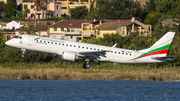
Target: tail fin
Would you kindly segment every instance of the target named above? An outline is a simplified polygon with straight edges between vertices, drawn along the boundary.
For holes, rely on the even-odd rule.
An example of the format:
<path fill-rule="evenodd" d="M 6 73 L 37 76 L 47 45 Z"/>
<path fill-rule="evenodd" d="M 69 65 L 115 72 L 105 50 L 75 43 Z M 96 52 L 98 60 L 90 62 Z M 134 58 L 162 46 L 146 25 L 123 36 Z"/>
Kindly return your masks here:
<path fill-rule="evenodd" d="M 156 54 L 160 54 L 164 56 L 166 56 L 168 52 L 173 39 L 175 34 L 175 32 L 168 32 L 154 44 L 149 48 L 149 52 L 151 52 L 152 54 L 152 52 Z"/>
<path fill-rule="evenodd" d="M 175 34 L 175 32 L 168 32 L 154 44 L 153 44 L 150 48 L 138 51 L 138 52 L 142 52 L 145 53 L 141 55 L 137 58 L 139 58 L 147 56 L 156 55 L 158 57 L 165 57 L 166 56 L 168 52 L 173 39 Z"/>

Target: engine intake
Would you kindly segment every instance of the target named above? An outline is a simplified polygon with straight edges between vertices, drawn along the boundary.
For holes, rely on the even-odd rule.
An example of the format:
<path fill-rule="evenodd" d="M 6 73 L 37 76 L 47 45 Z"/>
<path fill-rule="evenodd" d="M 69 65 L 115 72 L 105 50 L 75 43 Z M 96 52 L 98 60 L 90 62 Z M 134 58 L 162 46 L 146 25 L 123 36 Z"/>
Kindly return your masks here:
<path fill-rule="evenodd" d="M 78 60 L 78 56 L 74 53 L 72 52 L 68 52 L 66 51 L 62 53 L 62 55 L 61 59 L 64 60 L 70 61 L 74 62 L 74 61 Z"/>

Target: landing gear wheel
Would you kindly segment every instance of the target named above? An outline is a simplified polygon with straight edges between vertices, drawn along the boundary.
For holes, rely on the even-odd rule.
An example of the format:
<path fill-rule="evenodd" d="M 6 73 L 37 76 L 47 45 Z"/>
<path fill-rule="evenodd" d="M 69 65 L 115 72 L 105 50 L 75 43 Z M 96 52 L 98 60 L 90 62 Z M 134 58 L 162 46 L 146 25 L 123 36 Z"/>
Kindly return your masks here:
<path fill-rule="evenodd" d="M 92 66 L 88 63 L 85 63 L 83 66 L 84 69 L 88 69 Z"/>

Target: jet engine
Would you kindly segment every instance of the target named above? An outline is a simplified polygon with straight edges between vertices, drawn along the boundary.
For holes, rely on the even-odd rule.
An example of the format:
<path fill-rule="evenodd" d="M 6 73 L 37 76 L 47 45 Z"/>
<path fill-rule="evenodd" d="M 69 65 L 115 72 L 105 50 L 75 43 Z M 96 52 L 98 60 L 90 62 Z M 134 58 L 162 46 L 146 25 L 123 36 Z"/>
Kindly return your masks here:
<path fill-rule="evenodd" d="M 74 61 L 78 60 L 78 57 L 75 53 L 71 52 L 64 51 L 63 53 L 62 51 L 62 56 L 59 56 L 60 61 L 61 60 L 65 60 L 74 62 Z"/>

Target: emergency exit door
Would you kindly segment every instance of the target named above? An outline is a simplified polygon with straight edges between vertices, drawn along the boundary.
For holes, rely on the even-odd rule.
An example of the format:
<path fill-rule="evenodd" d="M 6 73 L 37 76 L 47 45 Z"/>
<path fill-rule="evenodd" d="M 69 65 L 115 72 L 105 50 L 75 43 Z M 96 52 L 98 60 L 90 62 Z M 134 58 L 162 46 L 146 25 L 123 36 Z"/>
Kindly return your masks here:
<path fill-rule="evenodd" d="M 33 36 L 29 36 L 28 40 L 28 44 L 31 45 L 33 44 Z"/>

